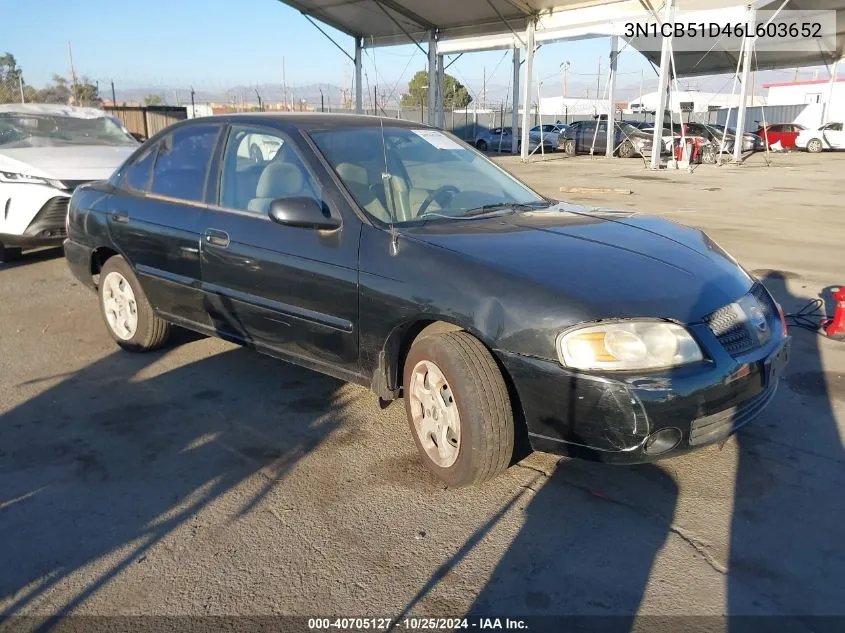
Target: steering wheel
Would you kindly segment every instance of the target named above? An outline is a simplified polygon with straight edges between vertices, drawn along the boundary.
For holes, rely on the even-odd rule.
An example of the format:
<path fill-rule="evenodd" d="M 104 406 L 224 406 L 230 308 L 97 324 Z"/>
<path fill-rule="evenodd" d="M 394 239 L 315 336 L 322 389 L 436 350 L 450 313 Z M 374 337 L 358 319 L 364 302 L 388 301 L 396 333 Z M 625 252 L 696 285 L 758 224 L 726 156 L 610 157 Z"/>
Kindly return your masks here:
<path fill-rule="evenodd" d="M 449 193 L 456 194 L 460 192 L 458 188 L 452 185 L 446 185 L 440 187 L 428 195 L 421 205 L 417 213 L 417 217 L 423 216 L 432 202 L 438 199 L 442 194 Z"/>

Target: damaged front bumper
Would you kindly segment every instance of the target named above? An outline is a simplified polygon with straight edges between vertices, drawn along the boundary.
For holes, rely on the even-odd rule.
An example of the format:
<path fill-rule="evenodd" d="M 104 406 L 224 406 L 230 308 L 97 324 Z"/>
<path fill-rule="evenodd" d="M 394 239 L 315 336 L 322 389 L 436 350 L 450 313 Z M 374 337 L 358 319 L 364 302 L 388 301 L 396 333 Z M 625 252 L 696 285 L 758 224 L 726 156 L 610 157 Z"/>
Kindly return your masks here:
<path fill-rule="evenodd" d="M 724 440 L 763 411 L 773 398 L 789 357 L 790 338 L 781 330 L 764 346 L 735 359 L 721 348 L 705 327 L 695 334 L 699 340 L 709 338 L 710 358 L 704 362 L 660 372 L 639 375 L 628 373 L 598 375 L 572 371 L 555 362 L 497 350 L 497 355 L 509 373 L 517 392 L 533 449 L 541 451 L 614 463 L 640 463 L 682 453 Z"/>

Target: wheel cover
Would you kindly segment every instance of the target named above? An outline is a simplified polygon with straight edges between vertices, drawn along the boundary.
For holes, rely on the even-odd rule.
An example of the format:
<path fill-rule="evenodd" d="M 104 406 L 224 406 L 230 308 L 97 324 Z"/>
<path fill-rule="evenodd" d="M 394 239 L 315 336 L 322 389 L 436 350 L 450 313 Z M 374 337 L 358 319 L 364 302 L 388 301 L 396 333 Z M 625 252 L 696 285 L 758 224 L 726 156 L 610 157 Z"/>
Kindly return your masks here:
<path fill-rule="evenodd" d="M 431 361 L 423 360 L 416 364 L 411 373 L 409 393 L 412 424 L 422 447 L 429 458 L 439 467 L 447 468 L 453 465 L 459 456 L 461 440 L 460 425 L 460 418 L 455 397 L 441 370 Z"/>
<path fill-rule="evenodd" d="M 133 291 L 129 283 L 124 276 L 117 272 L 109 272 L 103 281 L 103 310 L 108 324 L 113 333 L 122 340 L 130 340 L 137 332 L 138 320 L 137 302 Z"/>
<path fill-rule="evenodd" d="M 814 139 L 810 141 L 809 146 L 810 151 L 817 151 L 819 150 L 821 146 L 821 142 L 815 139 Z"/>

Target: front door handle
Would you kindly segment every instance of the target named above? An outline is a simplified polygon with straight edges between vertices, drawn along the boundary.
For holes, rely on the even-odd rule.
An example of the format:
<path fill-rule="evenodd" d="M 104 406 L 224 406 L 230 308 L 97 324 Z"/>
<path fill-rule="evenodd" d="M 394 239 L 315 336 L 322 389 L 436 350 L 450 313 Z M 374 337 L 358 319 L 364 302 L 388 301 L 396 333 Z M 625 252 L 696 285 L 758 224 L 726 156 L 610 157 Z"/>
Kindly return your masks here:
<path fill-rule="evenodd" d="M 111 218 L 116 222 L 125 223 L 129 223 L 129 216 L 127 212 L 121 211 L 117 211 L 112 213 Z"/>
<path fill-rule="evenodd" d="M 224 231 L 213 229 L 207 229 L 204 234 L 206 242 L 213 245 L 225 248 L 230 244 L 230 236 Z"/>

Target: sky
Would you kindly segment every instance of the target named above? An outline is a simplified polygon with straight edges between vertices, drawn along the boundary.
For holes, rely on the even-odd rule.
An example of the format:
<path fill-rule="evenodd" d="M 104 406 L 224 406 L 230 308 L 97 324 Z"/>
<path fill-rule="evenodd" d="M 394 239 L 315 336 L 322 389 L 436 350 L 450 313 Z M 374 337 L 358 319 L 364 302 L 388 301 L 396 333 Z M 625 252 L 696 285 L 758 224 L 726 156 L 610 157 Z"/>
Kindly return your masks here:
<path fill-rule="evenodd" d="M 121 3 L 110 0 L 85 0 L 74 5 L 66 0 L 11 2 L 5 7 L 0 51 L 14 54 L 28 84 L 41 87 L 56 73 L 70 76 L 68 41 L 71 45 L 76 74 L 100 82 L 101 91 L 113 80 L 118 89 L 153 86 L 177 89 L 222 90 L 232 86 L 283 83 L 292 86 L 321 83 L 344 87 L 351 84 L 352 69 L 350 61 L 298 12 L 276 0 L 149 0 Z M 540 79 L 543 97 L 562 94 L 562 62 L 570 61 L 567 94 L 571 97 L 595 96 L 599 63 L 605 74 L 608 66 L 609 38 L 543 45 L 535 55 L 535 77 Z M 415 71 L 425 69 L 426 59 L 414 45 L 370 49 L 363 58 L 366 85 L 380 84 L 379 92 L 400 95 Z M 511 54 L 507 50 L 465 54 L 447 69 L 475 95 L 481 94 L 485 76 L 488 86 L 509 87 L 512 73 Z M 619 56 L 618 101 L 630 100 L 638 97 L 642 78 L 646 92 L 656 89 L 656 72 L 638 52 L 628 49 Z M 730 76 L 704 81 L 700 89 L 730 91 Z M 348 53 L 353 51 L 353 42 L 347 35 L 325 28 Z M 767 72 L 767 79 L 791 79 L 791 71 L 773 76 Z M 602 77 L 599 90 L 603 93 L 606 75 Z"/>

